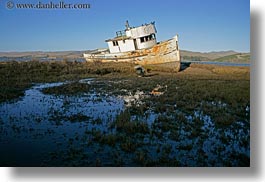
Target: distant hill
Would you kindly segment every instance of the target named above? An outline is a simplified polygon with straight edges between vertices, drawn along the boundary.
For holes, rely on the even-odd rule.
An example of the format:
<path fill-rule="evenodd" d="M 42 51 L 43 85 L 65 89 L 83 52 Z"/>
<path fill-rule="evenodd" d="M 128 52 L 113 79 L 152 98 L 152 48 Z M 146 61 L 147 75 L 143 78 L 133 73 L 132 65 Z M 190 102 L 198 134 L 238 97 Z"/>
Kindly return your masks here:
<path fill-rule="evenodd" d="M 210 61 L 229 62 L 246 63 L 250 62 L 250 53 L 240 53 L 233 51 L 229 51 L 211 52 L 204 53 L 198 52 L 194 52 L 185 50 L 181 50 L 181 56 L 182 60 L 199 61 Z"/>
<path fill-rule="evenodd" d="M 237 53 L 239 54 L 235 54 L 222 57 L 215 59 L 212 61 L 225 62 L 230 62 L 239 63 L 237 62 L 244 63 L 249 63 L 250 61 L 250 54 L 248 53 Z"/>
<path fill-rule="evenodd" d="M 192 61 L 213 61 L 226 62 L 245 63 L 249 63 L 250 61 L 250 53 L 240 53 L 233 51 L 229 50 L 231 51 L 210 52 L 195 52 L 184 50 L 180 51 L 181 55 L 181 59 L 183 60 Z M 25 52 L 0 52 L 0 57 L 32 57 L 37 59 L 41 57 L 54 58 L 58 57 L 65 58 L 73 59 L 78 58 L 82 58 L 83 53 L 86 52 L 93 52 L 93 50 L 89 50 L 85 51 L 66 51 L 46 52 L 41 51 Z"/>
<path fill-rule="evenodd" d="M 77 58 L 81 57 L 84 51 L 61 51 L 51 52 L 37 51 L 34 51 L 30 52 L 0 52 L 0 57 L 36 57 L 34 58 L 43 57 L 55 57 L 72 58 Z"/>

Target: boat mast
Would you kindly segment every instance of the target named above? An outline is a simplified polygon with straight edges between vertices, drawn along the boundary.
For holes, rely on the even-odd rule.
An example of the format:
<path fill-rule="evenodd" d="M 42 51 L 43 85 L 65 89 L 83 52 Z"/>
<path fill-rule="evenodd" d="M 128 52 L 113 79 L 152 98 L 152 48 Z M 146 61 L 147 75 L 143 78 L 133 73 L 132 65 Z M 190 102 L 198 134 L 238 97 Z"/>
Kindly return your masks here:
<path fill-rule="evenodd" d="M 126 30 L 129 30 L 130 28 L 128 20 L 127 19 L 125 26 L 126 26 Z"/>

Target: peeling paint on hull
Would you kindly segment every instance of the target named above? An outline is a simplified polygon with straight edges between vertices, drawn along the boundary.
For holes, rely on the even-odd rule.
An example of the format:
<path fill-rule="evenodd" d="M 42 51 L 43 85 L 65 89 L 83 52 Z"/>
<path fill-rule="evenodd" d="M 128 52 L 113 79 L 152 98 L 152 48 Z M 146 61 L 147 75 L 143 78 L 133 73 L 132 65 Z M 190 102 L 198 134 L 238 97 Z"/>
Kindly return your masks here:
<path fill-rule="evenodd" d="M 171 39 L 163 42 L 161 42 L 150 48 L 127 52 L 119 53 L 109 53 L 106 51 L 102 52 L 98 52 L 90 54 L 84 54 L 84 58 L 89 62 L 132 62 L 135 64 L 144 66 L 149 65 L 166 68 L 178 72 L 180 68 L 180 53 L 178 45 L 178 37 L 176 36 Z"/>

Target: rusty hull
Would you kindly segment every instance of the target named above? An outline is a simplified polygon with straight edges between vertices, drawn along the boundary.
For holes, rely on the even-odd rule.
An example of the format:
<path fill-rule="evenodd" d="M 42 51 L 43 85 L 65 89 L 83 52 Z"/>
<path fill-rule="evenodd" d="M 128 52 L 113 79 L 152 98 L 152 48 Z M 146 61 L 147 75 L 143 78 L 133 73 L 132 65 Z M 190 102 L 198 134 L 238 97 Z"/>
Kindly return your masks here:
<path fill-rule="evenodd" d="M 162 42 L 157 44 L 151 48 L 147 49 L 143 49 L 129 52 L 119 53 L 112 53 L 84 54 L 84 58 L 85 57 L 87 61 L 92 62 L 98 61 L 103 62 L 133 62 L 134 64 L 138 64 L 143 66 L 147 65 L 151 65 L 158 66 L 166 68 L 174 68 L 175 71 L 179 71 L 180 67 L 180 52 L 178 47 L 178 43 L 177 36 L 167 41 Z"/>

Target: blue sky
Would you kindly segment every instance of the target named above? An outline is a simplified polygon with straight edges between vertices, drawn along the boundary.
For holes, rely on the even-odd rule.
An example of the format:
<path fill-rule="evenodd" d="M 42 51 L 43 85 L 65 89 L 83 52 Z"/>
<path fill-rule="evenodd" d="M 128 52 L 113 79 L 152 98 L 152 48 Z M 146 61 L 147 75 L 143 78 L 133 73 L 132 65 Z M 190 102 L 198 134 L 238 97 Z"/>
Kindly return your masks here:
<path fill-rule="evenodd" d="M 68 10 L 12 9 L 10 10 L 5 7 L 8 0 L 0 0 L 0 51 L 52 51 L 75 50 L 85 50 L 108 47 L 105 40 L 114 36 L 116 31 L 125 29 L 125 21 L 128 20 L 131 26 L 136 26 L 153 21 L 156 21 L 157 35 L 158 41 L 169 39 L 177 33 L 179 37 L 180 48 L 186 50 L 205 52 L 214 51 L 233 50 L 241 52 L 250 52 L 250 9 L 249 0 L 155 0 L 133 0 L 129 1 L 125 0 L 64 0 L 65 3 L 87 3 L 91 4 L 91 9 L 75 10 Z M 14 3 L 36 3 L 36 0 L 13 0 Z M 43 3 L 52 1 L 56 4 L 61 0 L 39 0 Z"/>

